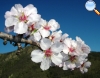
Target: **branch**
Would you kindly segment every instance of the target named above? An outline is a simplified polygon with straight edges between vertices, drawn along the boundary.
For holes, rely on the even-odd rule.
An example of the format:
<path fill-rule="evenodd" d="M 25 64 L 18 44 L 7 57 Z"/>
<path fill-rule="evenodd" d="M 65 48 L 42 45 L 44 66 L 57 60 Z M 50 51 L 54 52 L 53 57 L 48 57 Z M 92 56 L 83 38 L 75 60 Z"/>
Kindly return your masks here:
<path fill-rule="evenodd" d="M 6 33 L 0 32 L 0 38 L 4 40 L 5 43 L 4 44 L 8 43 L 6 42 L 8 41 L 12 42 L 17 43 L 18 49 L 18 51 L 20 46 L 22 46 L 18 43 L 23 43 L 32 45 L 37 47 L 42 50 L 39 45 L 39 43 L 35 42 L 31 41 L 33 40 L 28 40 L 24 38 L 20 38 L 22 39 L 18 42 L 17 40 L 16 42 L 15 36 L 11 35 Z"/>

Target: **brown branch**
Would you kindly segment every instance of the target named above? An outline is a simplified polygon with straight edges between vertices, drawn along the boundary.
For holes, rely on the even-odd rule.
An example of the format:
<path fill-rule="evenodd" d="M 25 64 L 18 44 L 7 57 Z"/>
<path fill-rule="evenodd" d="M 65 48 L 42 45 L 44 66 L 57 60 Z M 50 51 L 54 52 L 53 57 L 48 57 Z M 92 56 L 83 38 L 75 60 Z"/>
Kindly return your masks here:
<path fill-rule="evenodd" d="M 0 32 L 0 37 L 1 39 L 13 42 L 16 42 L 14 39 L 13 35 L 8 34 L 6 33 Z M 28 40 L 24 38 L 21 38 L 21 41 L 17 43 L 26 43 L 37 47 L 42 50 L 39 45 L 39 43 L 35 42 L 31 41 L 33 40 Z"/>

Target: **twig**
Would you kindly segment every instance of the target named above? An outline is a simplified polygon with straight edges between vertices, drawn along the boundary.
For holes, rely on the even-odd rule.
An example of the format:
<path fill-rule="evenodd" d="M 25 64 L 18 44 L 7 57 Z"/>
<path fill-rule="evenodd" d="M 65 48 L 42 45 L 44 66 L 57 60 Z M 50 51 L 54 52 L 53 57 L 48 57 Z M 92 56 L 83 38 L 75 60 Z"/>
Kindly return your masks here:
<path fill-rule="evenodd" d="M 0 32 L 0 38 L 4 40 L 6 39 L 6 41 L 15 42 L 16 44 L 16 40 L 15 40 L 14 36 L 6 33 Z M 32 40 L 28 40 L 24 38 L 23 39 L 22 37 L 20 42 L 17 42 L 19 44 L 20 43 L 24 43 L 32 45 L 37 47 L 42 50 L 40 47 L 38 42 L 33 42 Z"/>

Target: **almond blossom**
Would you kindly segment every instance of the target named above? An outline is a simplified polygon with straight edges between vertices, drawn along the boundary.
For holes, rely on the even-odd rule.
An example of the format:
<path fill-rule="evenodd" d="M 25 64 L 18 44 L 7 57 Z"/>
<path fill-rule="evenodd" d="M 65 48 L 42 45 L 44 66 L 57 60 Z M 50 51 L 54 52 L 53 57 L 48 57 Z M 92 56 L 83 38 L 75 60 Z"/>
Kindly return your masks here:
<path fill-rule="evenodd" d="M 80 37 L 76 37 L 76 40 L 80 48 L 82 53 L 86 53 L 89 54 L 90 52 L 91 51 L 89 46 L 85 44 L 85 43 Z"/>
<path fill-rule="evenodd" d="M 86 68 L 89 68 L 91 64 L 91 62 L 87 61 L 85 61 L 82 65 L 81 63 L 80 70 L 83 74 L 84 73 L 88 72 L 88 69 Z"/>
<path fill-rule="evenodd" d="M 82 65 L 84 62 L 85 59 L 86 61 L 87 54 L 83 54 L 79 56 L 73 55 L 74 56 L 62 53 L 63 57 L 63 60 L 62 65 L 59 66 L 64 68 L 62 69 L 64 70 L 68 70 L 69 69 L 74 70 L 75 68 L 79 68 L 81 64 Z"/>
<path fill-rule="evenodd" d="M 73 40 L 70 38 L 66 38 L 64 41 L 64 45 L 65 43 L 63 51 L 65 54 L 74 55 L 79 55 L 79 48 L 76 46 L 78 45 L 75 40 Z"/>
<path fill-rule="evenodd" d="M 58 40 L 60 37 L 61 39 L 62 31 L 60 30 L 58 31 L 52 32 L 52 33 L 49 37 L 49 39 L 53 42 L 59 41 Z"/>
<path fill-rule="evenodd" d="M 12 7 L 11 10 L 6 12 L 5 15 L 5 19 L 6 19 L 5 21 L 5 25 L 7 28 L 11 26 L 14 26 L 14 32 L 18 34 L 22 34 L 27 32 L 28 28 L 28 24 L 31 22 L 35 22 L 34 23 L 38 21 L 39 21 L 41 16 L 38 14 L 37 15 L 37 11 L 36 7 L 35 7 L 31 4 L 30 4 L 23 8 L 24 7 L 20 4 L 14 4 L 16 5 Z"/>
<path fill-rule="evenodd" d="M 57 23 L 59 22 L 57 22 L 53 19 L 51 19 L 48 23 L 46 20 L 42 19 L 39 21 L 39 25 L 41 26 L 40 32 L 43 38 L 48 37 L 50 35 L 50 31 L 55 31 L 60 28 L 60 25 Z"/>
<path fill-rule="evenodd" d="M 41 35 L 39 31 L 39 30 L 41 27 L 37 25 L 37 23 L 31 25 L 30 23 L 29 28 L 29 32 L 28 30 L 27 34 L 32 36 L 29 37 L 29 40 L 36 41 L 40 41 L 41 37 Z M 31 34 L 28 34 L 29 33 Z"/>
<path fill-rule="evenodd" d="M 39 67 L 43 70 L 45 70 L 49 69 L 50 65 L 51 67 L 51 62 L 52 62 L 56 65 L 58 65 L 62 63 L 62 59 L 63 57 L 60 52 L 62 51 L 63 47 L 63 46 L 60 42 L 52 44 L 51 40 L 46 38 L 43 38 L 40 43 L 40 46 L 43 51 L 39 50 L 39 49 L 32 51 L 31 56 L 32 58 L 31 59 L 32 61 L 37 63 L 41 62 L 41 66 Z"/>

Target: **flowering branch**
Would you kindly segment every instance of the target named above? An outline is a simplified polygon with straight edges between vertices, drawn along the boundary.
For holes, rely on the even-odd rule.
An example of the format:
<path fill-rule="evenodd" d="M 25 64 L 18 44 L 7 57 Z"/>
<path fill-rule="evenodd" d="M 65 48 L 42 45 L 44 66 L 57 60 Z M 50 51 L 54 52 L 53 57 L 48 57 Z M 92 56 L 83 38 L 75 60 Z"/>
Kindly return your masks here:
<path fill-rule="evenodd" d="M 0 32 L 0 38 L 4 40 L 4 45 L 7 44 L 7 41 L 13 42 L 15 43 L 14 46 L 18 46 L 18 54 L 22 48 L 21 45 L 21 43 L 30 44 L 39 48 L 34 50 L 31 53 L 31 60 L 36 63 L 41 63 L 40 67 L 43 71 L 49 69 L 52 64 L 53 64 L 56 66 L 62 67 L 64 71 L 69 69 L 74 70 L 75 68 L 79 68 L 82 73 L 84 73 L 88 71 L 88 69 L 86 68 L 90 67 L 91 63 L 92 62 L 89 62 L 87 58 L 89 53 L 90 53 L 90 47 L 87 45 L 85 43 L 80 37 L 76 37 L 76 40 L 71 39 L 73 38 L 68 38 L 69 35 L 66 33 L 64 34 L 63 35 L 61 30 L 59 30 L 60 26 L 58 22 L 54 19 L 47 21 L 41 18 L 41 15 L 37 14 L 37 9 L 31 4 L 30 4 L 25 7 L 24 7 L 20 4 L 14 4 L 16 5 L 12 7 L 10 11 L 7 11 L 5 14 L 5 23 L 6 29 L 4 29 L 8 32 L 14 31 L 14 33 L 18 34 L 15 36 L 10 35 L 2 32 Z M 23 35 L 25 35 L 25 37 L 24 39 Z M 29 38 L 25 39 L 27 37 Z"/>

